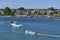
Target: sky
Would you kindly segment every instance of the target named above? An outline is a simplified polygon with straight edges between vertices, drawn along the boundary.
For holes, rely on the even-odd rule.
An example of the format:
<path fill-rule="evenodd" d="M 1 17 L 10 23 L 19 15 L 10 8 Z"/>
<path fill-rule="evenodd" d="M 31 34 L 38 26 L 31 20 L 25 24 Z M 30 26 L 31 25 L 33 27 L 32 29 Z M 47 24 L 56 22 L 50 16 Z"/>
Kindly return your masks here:
<path fill-rule="evenodd" d="M 50 7 L 54 7 L 56 9 L 60 9 L 60 0 L 0 0 L 0 9 L 4 9 L 6 7 L 10 7 L 12 9 L 16 9 L 20 7 L 24 7 L 26 9 L 46 9 Z"/>

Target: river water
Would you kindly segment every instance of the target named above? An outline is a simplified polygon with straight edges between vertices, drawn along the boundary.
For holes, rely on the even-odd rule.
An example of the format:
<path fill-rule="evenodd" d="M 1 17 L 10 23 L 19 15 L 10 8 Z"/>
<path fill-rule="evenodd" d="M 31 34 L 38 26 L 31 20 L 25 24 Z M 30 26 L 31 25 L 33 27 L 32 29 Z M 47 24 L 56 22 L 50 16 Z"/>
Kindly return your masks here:
<path fill-rule="evenodd" d="M 44 34 L 48 35 L 46 34 L 51 35 L 60 35 L 60 20 L 55 20 L 53 19 L 51 20 L 46 17 L 13 17 L 9 18 L 5 17 L 0 17 L 0 40 L 60 40 L 60 37 L 58 37 L 46 36 L 42 35 L 44 36 L 40 35 L 31 35 L 25 34 L 25 30 L 30 30 L 34 32 L 37 32 L 43 34 Z M 11 25 L 11 21 L 14 21 L 18 24 L 22 24 L 24 26 L 21 28 L 15 28 L 15 29 L 11 27 L 10 23 Z"/>

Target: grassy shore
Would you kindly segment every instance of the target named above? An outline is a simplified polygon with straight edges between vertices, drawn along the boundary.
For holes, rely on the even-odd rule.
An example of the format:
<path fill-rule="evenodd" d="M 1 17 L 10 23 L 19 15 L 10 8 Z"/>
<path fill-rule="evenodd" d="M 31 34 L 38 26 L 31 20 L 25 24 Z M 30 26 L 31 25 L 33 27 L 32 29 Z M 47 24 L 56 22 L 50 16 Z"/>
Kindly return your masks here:
<path fill-rule="evenodd" d="M 36 15 L 38 16 L 32 15 L 34 16 L 30 15 L 30 16 L 23 14 L 25 15 L 0 15 L 0 17 L 47 17 L 49 15 L 43 15 L 45 14 L 41 15 Z M 60 14 L 53 14 L 53 16 L 57 16 L 55 17 L 60 16 Z"/>

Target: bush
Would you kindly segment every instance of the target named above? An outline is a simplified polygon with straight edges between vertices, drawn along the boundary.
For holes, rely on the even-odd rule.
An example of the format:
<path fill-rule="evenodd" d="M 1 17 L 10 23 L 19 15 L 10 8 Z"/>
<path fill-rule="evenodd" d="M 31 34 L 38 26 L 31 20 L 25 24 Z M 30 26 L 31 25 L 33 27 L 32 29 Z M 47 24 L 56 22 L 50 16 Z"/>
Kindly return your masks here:
<path fill-rule="evenodd" d="M 60 14 L 54 14 L 54 16 L 60 16 Z"/>

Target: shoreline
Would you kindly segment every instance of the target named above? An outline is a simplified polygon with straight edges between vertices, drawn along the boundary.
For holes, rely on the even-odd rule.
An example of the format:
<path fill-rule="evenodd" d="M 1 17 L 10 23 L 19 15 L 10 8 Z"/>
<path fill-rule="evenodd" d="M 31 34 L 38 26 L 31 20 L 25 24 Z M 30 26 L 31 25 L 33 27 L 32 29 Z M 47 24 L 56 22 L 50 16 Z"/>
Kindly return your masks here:
<path fill-rule="evenodd" d="M 0 16 L 1 17 L 8 17 L 6 18 L 13 17 L 46 17 L 50 18 L 47 16 Z M 60 16 L 53 16 L 56 17 L 60 17 Z"/>

